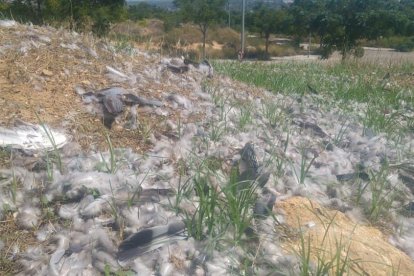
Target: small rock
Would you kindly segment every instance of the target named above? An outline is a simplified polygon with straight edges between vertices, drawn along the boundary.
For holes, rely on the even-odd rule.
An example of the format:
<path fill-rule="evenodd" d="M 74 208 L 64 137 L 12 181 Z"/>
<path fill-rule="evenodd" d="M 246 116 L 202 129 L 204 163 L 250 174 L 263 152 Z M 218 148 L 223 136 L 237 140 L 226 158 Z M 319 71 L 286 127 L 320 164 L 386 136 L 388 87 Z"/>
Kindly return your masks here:
<path fill-rule="evenodd" d="M 50 71 L 46 69 L 43 69 L 42 71 L 42 75 L 50 77 L 53 76 L 53 72 Z"/>
<path fill-rule="evenodd" d="M 9 28 L 15 26 L 17 24 L 16 21 L 12 20 L 0 20 L 0 27 L 7 28 Z"/>
<path fill-rule="evenodd" d="M 316 223 L 313 221 L 308 221 L 310 222 L 306 223 L 306 225 L 308 228 L 312 228 L 316 226 Z"/>

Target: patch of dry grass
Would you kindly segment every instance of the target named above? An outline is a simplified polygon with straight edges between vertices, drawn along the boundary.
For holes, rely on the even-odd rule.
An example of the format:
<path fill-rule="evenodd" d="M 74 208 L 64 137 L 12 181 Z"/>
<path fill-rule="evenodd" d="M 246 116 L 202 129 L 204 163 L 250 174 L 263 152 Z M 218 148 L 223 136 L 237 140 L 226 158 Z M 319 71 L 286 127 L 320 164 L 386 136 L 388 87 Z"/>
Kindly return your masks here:
<path fill-rule="evenodd" d="M 17 273 L 21 270 L 21 266 L 16 260 L 13 256 L 15 249 L 19 249 L 19 252 L 24 252 L 26 248 L 37 243 L 36 239 L 32 231 L 22 230 L 16 225 L 15 219 L 11 212 L 5 216 L 4 221 L 0 221 L 0 239 L 4 244 L 3 248 L 0 251 L 0 275 L 13 275 Z"/>

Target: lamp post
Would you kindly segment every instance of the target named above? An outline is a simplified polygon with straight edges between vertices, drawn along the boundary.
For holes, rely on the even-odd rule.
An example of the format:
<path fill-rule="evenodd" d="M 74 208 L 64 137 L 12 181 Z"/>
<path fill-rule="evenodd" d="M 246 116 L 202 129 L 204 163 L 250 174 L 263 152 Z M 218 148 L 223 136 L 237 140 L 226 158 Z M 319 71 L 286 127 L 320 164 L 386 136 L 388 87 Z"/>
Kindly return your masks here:
<path fill-rule="evenodd" d="M 244 55 L 245 47 L 245 12 L 246 0 L 243 0 L 242 3 L 242 23 L 241 40 L 241 54 Z"/>
<path fill-rule="evenodd" d="M 230 4 L 230 0 L 227 0 L 228 17 L 228 27 L 231 28 L 231 15 Z"/>

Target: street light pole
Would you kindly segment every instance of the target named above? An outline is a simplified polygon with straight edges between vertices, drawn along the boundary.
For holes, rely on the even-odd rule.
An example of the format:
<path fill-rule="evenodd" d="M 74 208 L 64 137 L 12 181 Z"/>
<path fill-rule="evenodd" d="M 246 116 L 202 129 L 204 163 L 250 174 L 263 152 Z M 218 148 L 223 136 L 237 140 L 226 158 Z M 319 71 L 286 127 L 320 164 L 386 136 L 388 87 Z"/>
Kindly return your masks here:
<path fill-rule="evenodd" d="M 241 40 L 241 49 L 242 55 L 244 55 L 245 49 L 245 12 L 246 0 L 243 0 L 242 3 L 242 23 Z"/>
<path fill-rule="evenodd" d="M 230 0 L 227 0 L 228 17 L 228 27 L 231 28 L 231 15 L 230 4 Z"/>

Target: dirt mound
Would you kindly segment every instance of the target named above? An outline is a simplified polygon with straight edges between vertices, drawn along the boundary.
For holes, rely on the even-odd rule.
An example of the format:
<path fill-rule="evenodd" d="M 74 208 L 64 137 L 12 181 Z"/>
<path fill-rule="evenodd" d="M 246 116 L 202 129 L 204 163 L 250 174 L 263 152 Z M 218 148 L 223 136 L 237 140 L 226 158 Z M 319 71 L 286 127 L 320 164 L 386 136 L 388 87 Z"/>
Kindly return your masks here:
<path fill-rule="evenodd" d="M 387 236 L 375 228 L 367 225 L 362 225 L 357 222 L 352 220 L 344 213 L 326 208 L 314 201 L 301 197 L 294 197 L 280 203 L 276 206 L 284 211 L 286 215 L 287 225 L 298 231 L 303 231 L 302 237 L 304 238 L 305 251 L 310 252 L 311 258 L 315 264 L 322 260 L 326 262 L 335 261 L 338 253 L 340 259 L 349 259 L 349 271 L 346 275 L 395 275 L 411 275 L 414 270 L 414 262 L 405 254 L 390 244 L 387 240 Z M 300 239 L 293 239 L 283 245 L 288 251 L 293 249 L 297 252 L 303 250 Z M 333 275 L 341 268 L 341 262 L 329 272 Z"/>
<path fill-rule="evenodd" d="M 11 126 L 16 118 L 33 123 L 39 123 L 39 119 L 55 127 L 63 127 L 70 130 L 72 138 L 85 149 L 100 149 L 107 148 L 105 137 L 106 130 L 99 118 L 87 113 L 81 102 L 81 98 L 75 92 L 74 87 L 80 86 L 87 91 L 94 91 L 111 86 L 119 86 L 136 90 L 140 95 L 159 100 L 163 91 L 179 91 L 183 94 L 189 93 L 189 89 L 176 82 L 172 84 L 169 80 L 171 76 L 168 72 L 163 72 L 159 66 L 160 59 L 159 55 L 136 54 L 132 55 L 133 49 L 116 44 L 111 44 L 87 35 L 81 35 L 51 28 L 43 28 L 34 26 L 16 25 L 9 28 L 0 28 L 0 35 L 5 43 L 0 46 L 1 57 L 0 62 L 0 101 L 2 105 L 0 112 L 0 126 Z M 150 135 L 166 134 L 166 130 L 160 122 L 164 121 L 166 117 L 139 111 L 141 127 L 133 131 L 117 127 L 109 133 L 115 147 L 130 147 L 139 152 L 149 148 L 148 139 Z M 108 78 L 108 65 L 135 76 L 135 82 L 132 86 L 125 82 Z M 151 81 L 158 75 L 165 76 L 165 81 Z M 171 109 L 168 118 L 173 118 L 177 116 L 177 112 Z"/>

